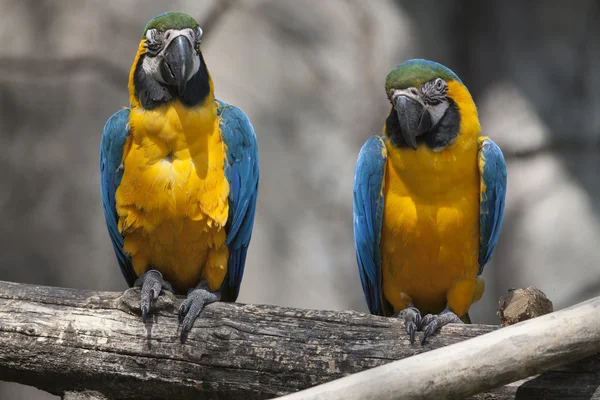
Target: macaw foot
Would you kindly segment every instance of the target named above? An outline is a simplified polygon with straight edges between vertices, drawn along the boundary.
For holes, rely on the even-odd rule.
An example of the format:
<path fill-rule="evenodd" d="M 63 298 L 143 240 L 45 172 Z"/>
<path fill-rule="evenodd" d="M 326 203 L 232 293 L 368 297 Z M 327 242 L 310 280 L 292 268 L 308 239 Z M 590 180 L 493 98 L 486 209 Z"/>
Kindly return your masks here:
<path fill-rule="evenodd" d="M 142 318 L 145 319 L 152 305 L 159 296 L 162 290 L 173 292 L 171 284 L 163 279 L 162 274 L 156 270 L 149 270 L 136 280 L 134 284 L 135 287 L 141 287 L 141 301 L 140 303 Z"/>
<path fill-rule="evenodd" d="M 450 323 L 463 323 L 463 321 L 453 312 L 448 308 L 445 308 L 442 312 L 437 315 L 428 314 L 422 319 L 420 328 L 423 332 L 421 339 L 421 344 L 423 345 L 428 337 L 430 337 L 435 334 L 436 331 L 442 327 Z"/>
<path fill-rule="evenodd" d="M 210 291 L 206 283 L 203 280 L 196 288 L 189 291 L 186 299 L 182 303 L 179 309 L 179 314 L 180 322 L 182 319 L 181 334 L 181 341 L 184 342 L 187 335 L 192 327 L 195 320 L 206 305 L 219 301 L 221 298 L 221 292 L 216 292 L 214 293 Z"/>
<path fill-rule="evenodd" d="M 420 311 L 415 307 L 413 303 L 409 303 L 408 307 L 404 309 L 393 315 L 393 317 L 399 318 L 404 320 L 406 330 L 409 335 L 410 343 L 414 344 L 415 337 L 415 333 L 417 330 L 421 330 L 422 322 L 422 317 Z"/>

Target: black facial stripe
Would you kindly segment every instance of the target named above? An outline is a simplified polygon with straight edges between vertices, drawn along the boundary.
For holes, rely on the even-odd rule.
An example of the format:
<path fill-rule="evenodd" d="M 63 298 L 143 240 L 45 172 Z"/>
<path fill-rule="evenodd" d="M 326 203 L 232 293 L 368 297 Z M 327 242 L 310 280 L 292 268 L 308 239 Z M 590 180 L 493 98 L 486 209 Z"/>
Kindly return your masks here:
<path fill-rule="evenodd" d="M 146 48 L 148 53 L 154 53 L 151 55 L 155 55 L 161 50 L 162 46 L 163 46 L 161 42 L 146 42 Z"/>
<path fill-rule="evenodd" d="M 147 50 L 146 54 L 151 57 L 155 57 L 159 54 L 161 49 L 160 48 L 156 49 L 153 49 L 147 48 Z"/>
<path fill-rule="evenodd" d="M 444 97 L 437 97 L 433 98 L 425 98 L 423 99 L 425 104 L 428 105 L 435 106 L 440 104 L 446 100 L 446 98 Z"/>
<path fill-rule="evenodd" d="M 421 88 L 422 97 L 425 104 L 434 106 L 439 104 L 446 99 L 448 89 L 447 85 L 444 80 L 443 86 L 440 90 L 437 86 L 438 78 L 437 78 L 423 84 Z"/>
<path fill-rule="evenodd" d="M 162 47 L 162 46 L 164 42 L 164 35 L 162 32 L 158 32 L 158 31 L 154 29 L 148 32 L 150 32 L 150 37 L 146 39 L 146 47 L 149 49 L 154 49 Z"/>
<path fill-rule="evenodd" d="M 445 96 L 448 91 L 448 85 L 447 85 L 444 80 L 444 84 L 441 89 L 436 86 L 437 79 L 427 82 L 425 82 L 421 88 L 421 93 L 426 96 L 436 96 L 440 95 Z"/>

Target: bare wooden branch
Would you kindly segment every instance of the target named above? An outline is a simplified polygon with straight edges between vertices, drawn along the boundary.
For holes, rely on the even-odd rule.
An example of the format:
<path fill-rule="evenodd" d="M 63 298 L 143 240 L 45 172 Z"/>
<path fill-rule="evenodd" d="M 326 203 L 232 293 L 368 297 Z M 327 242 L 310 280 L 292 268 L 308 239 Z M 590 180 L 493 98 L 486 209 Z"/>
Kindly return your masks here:
<path fill-rule="evenodd" d="M 349 311 L 342 312 L 307 310 L 262 305 L 212 304 L 204 310 L 184 344 L 179 342 L 177 310 L 181 300 L 169 294 L 161 296 L 157 302 L 158 312 L 144 324 L 139 315 L 139 292 L 133 288 L 124 293 L 102 292 L 46 287 L 0 282 L 0 379 L 31 385 L 68 399 L 86 398 L 131 399 L 190 399 L 213 398 L 240 399 L 267 399 L 291 393 L 420 353 L 456 343 L 497 330 L 496 326 L 474 325 L 448 325 L 425 346 L 409 344 L 401 321 Z M 600 362 L 594 358 L 568 369 L 557 369 L 518 385 L 507 386 L 477 399 L 512 399 L 526 385 L 529 394 L 544 393 L 547 399 L 567 399 L 576 397 L 548 395 L 548 389 L 557 389 L 553 379 L 561 379 L 559 393 L 585 393 L 600 375 Z M 591 335 L 598 331 L 586 330 Z M 515 363 L 519 355 L 510 360 Z"/>
<path fill-rule="evenodd" d="M 600 296 L 570 308 L 530 320 L 466 341 L 382 366 L 281 398 L 287 400 L 358 400 L 367 398 L 379 400 L 457 399 L 489 390 L 516 380 L 528 377 L 557 366 L 596 354 L 600 349 Z"/>
<path fill-rule="evenodd" d="M 107 397 L 102 394 L 98 392 L 92 391 L 84 391 L 82 392 L 67 392 L 62 396 L 62 400 L 107 400 Z"/>

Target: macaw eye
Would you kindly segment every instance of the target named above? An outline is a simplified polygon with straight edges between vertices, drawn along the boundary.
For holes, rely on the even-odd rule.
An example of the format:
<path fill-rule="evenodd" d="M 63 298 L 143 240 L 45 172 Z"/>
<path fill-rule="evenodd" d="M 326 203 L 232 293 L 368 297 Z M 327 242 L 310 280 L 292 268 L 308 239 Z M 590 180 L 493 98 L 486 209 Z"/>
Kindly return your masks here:
<path fill-rule="evenodd" d="M 440 91 L 444 88 L 445 84 L 444 80 L 440 78 L 437 78 L 435 82 L 435 88 L 439 91 Z"/>
<path fill-rule="evenodd" d="M 155 29 L 149 29 L 146 34 L 146 41 L 150 43 L 155 42 L 157 41 L 159 34 L 157 30 Z"/>
<path fill-rule="evenodd" d="M 154 54 L 159 52 L 162 45 L 163 39 L 163 34 L 156 29 L 149 29 L 146 34 L 146 47 L 149 53 Z"/>

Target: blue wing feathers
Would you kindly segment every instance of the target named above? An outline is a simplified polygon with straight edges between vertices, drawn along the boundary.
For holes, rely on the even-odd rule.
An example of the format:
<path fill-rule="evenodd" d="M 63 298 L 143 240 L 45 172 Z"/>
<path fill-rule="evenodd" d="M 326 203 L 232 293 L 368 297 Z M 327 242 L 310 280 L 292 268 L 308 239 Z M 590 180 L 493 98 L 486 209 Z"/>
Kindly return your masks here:
<path fill-rule="evenodd" d="M 479 274 L 481 274 L 485 265 L 490 259 L 498 241 L 502 225 L 504 213 L 507 178 L 507 171 L 505 161 L 502 153 L 499 147 L 489 138 L 485 138 L 480 142 L 479 157 L 479 165 L 482 193 L 481 191 L 480 212 L 480 229 Z"/>
<path fill-rule="evenodd" d="M 384 201 L 383 182 L 386 158 L 384 139 L 378 136 L 373 136 L 366 141 L 359 154 L 355 171 L 353 204 L 354 218 L 354 234 L 357 260 L 363 289 L 370 312 L 377 315 L 384 315 L 384 307 L 382 299 L 381 278 L 381 265 L 380 244 Z"/>
<path fill-rule="evenodd" d="M 228 272 L 222 287 L 224 300 L 235 301 L 238 295 L 243 274 L 247 250 L 251 237 L 255 215 L 259 176 L 258 153 L 256 138 L 252 125 L 244 113 L 237 108 L 217 100 L 217 110 L 220 121 L 221 134 L 226 147 L 225 174 L 230 186 L 228 219 L 225 228 L 227 233 L 226 244 L 229 249 Z M 122 272 L 128 284 L 132 286 L 137 278 L 130 259 L 123 251 L 123 238 L 118 229 L 118 217 L 116 210 L 115 194 L 122 178 L 123 170 L 121 166 L 124 147 L 129 133 L 128 126 L 129 110 L 123 109 L 113 115 L 107 122 L 102 136 L 100 162 L 102 202 L 109 234 Z"/>
<path fill-rule="evenodd" d="M 258 149 L 254 130 L 248 118 L 240 109 L 217 100 L 217 112 L 220 119 L 221 134 L 224 142 L 227 147 L 225 165 L 226 177 L 230 185 L 229 204 L 229 213 L 226 228 L 227 236 L 226 243 L 229 249 L 228 272 L 222 287 L 223 300 L 233 301 L 237 299 L 244 270 L 246 256 L 253 229 L 259 179 Z"/>
<path fill-rule="evenodd" d="M 123 154 L 123 149 L 129 133 L 128 125 L 129 113 L 129 109 L 122 109 L 110 117 L 105 125 L 101 141 L 100 163 L 101 187 L 102 200 L 105 218 L 111 241 L 120 267 L 123 275 L 129 286 L 133 286 L 134 282 L 137 277 L 133 269 L 130 257 L 123 252 L 123 238 L 118 229 L 118 216 L 116 210 L 115 192 L 121 181 L 123 170 L 121 166 Z"/>

